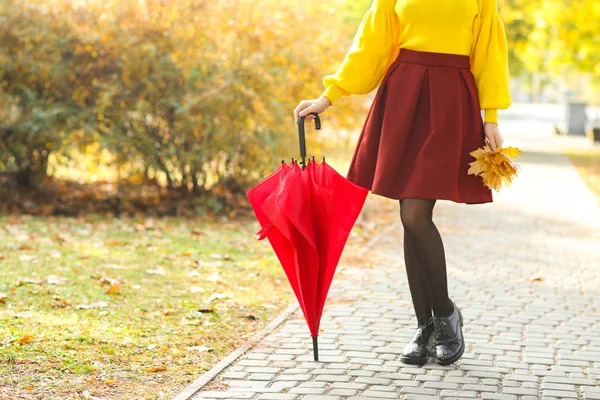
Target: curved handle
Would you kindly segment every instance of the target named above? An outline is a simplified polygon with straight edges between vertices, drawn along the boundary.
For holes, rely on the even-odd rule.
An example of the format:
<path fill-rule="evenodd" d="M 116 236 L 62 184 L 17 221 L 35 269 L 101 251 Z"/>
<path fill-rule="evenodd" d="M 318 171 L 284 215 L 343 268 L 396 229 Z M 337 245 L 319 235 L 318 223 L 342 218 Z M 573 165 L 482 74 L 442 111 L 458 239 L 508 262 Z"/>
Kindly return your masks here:
<path fill-rule="evenodd" d="M 305 130 L 304 123 L 306 116 L 300 116 L 298 122 L 298 129 L 300 150 L 300 154 L 302 161 L 300 162 L 303 170 L 306 166 L 306 160 L 305 162 L 306 154 L 306 147 Z M 312 112 L 307 115 L 315 115 L 315 129 L 320 131 L 321 127 L 321 122 L 318 113 Z"/>

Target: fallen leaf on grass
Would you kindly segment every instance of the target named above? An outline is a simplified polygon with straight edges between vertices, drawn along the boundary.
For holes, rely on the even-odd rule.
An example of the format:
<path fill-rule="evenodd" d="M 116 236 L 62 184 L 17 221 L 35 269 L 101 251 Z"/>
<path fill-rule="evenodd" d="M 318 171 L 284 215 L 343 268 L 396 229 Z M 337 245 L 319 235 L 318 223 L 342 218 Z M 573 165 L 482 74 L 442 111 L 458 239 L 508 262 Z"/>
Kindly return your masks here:
<path fill-rule="evenodd" d="M 201 287 L 193 286 L 191 287 L 190 287 L 189 291 L 191 294 L 200 293 L 206 291 Z"/>
<path fill-rule="evenodd" d="M 196 228 L 192 230 L 192 234 L 200 236 L 202 236 L 206 234 L 200 229 Z"/>
<path fill-rule="evenodd" d="M 53 251 L 50 253 L 50 257 L 52 258 L 59 259 L 57 258 L 62 258 L 62 253 L 59 251 Z"/>
<path fill-rule="evenodd" d="M 196 267 L 220 267 L 224 265 L 225 264 L 221 261 L 208 262 L 200 260 L 198 260 L 194 262 L 194 263 Z"/>
<path fill-rule="evenodd" d="M 0 293 L 0 304 L 5 304 L 6 300 L 8 296 L 6 293 Z"/>
<path fill-rule="evenodd" d="M 215 273 L 210 276 L 207 277 L 206 280 L 209 281 L 216 283 L 222 281 L 218 273 Z"/>
<path fill-rule="evenodd" d="M 209 297 L 208 301 L 211 302 L 217 300 L 225 299 L 227 298 L 231 298 L 231 295 L 227 294 L 217 293 L 219 294 L 214 294 Z"/>
<path fill-rule="evenodd" d="M 223 260 L 228 261 L 232 260 L 232 258 L 231 256 L 227 254 L 224 255 L 220 254 L 214 253 L 209 256 L 212 258 L 218 260 Z"/>
<path fill-rule="evenodd" d="M 218 313 L 213 309 L 210 309 L 204 308 L 202 309 L 198 309 L 197 312 L 202 313 L 210 313 L 214 314 Z"/>
<path fill-rule="evenodd" d="M 259 321 L 259 318 L 253 315 L 246 315 L 242 318 L 249 320 L 255 321 Z"/>
<path fill-rule="evenodd" d="M 185 320 L 180 323 L 183 325 L 192 326 L 196 326 L 204 324 L 203 323 L 203 321 L 199 320 Z"/>
<path fill-rule="evenodd" d="M 69 282 L 69 280 L 68 278 L 52 275 L 51 275 L 47 277 L 46 282 L 51 285 L 60 285 L 65 284 Z"/>
<path fill-rule="evenodd" d="M 104 267 L 109 269 L 113 269 L 124 270 L 125 268 L 124 266 L 117 264 L 107 263 L 109 264 L 104 264 Z"/>
<path fill-rule="evenodd" d="M 23 244 L 25 245 L 21 245 L 20 249 L 23 250 L 34 250 L 36 249 L 32 246 L 28 245 Z"/>
<path fill-rule="evenodd" d="M 212 348 L 203 346 L 193 346 L 192 347 L 188 347 L 185 349 L 189 351 L 204 352 L 212 352 L 213 350 Z"/>
<path fill-rule="evenodd" d="M 134 227 L 137 232 L 142 232 L 146 231 L 146 226 L 141 224 L 136 224 L 135 227 Z"/>
<path fill-rule="evenodd" d="M 26 278 L 24 279 L 18 279 L 14 286 L 18 286 L 17 287 L 23 286 L 26 284 L 44 284 L 46 280 L 42 279 Z"/>
<path fill-rule="evenodd" d="M 109 306 L 110 305 L 106 302 L 100 301 L 102 302 L 98 302 L 90 304 L 86 304 L 76 305 L 75 308 L 78 309 L 89 309 L 108 308 Z"/>
<path fill-rule="evenodd" d="M 161 267 L 162 268 L 154 269 L 148 269 L 144 271 L 148 274 L 155 275 L 166 275 L 166 271 Z"/>
<path fill-rule="evenodd" d="M 60 243 L 70 242 L 71 240 L 70 238 L 65 235 L 61 233 L 59 233 L 54 236 L 55 240 L 59 242 Z"/>
<path fill-rule="evenodd" d="M 6 258 L 6 256 L 2 254 L 0 254 L 0 260 L 5 260 Z"/>
<path fill-rule="evenodd" d="M 87 389 L 83 391 L 81 395 L 84 400 L 104 400 L 104 399 L 97 397 L 92 396 L 89 391 Z"/>
<path fill-rule="evenodd" d="M 181 255 L 179 256 L 186 257 L 191 257 L 192 254 L 189 252 L 184 252 L 179 254 Z"/>
<path fill-rule="evenodd" d="M 108 385 L 111 385 L 115 383 L 115 379 L 109 378 L 111 379 L 108 379 L 104 380 L 104 383 Z"/>
<path fill-rule="evenodd" d="M 540 282 L 544 280 L 545 279 L 541 276 L 538 275 L 534 276 L 530 278 L 530 282 Z"/>
<path fill-rule="evenodd" d="M 167 368 L 163 366 L 159 367 L 155 367 L 146 369 L 145 371 L 149 373 L 163 372 L 167 370 Z"/>
<path fill-rule="evenodd" d="M 106 293 L 109 294 L 121 294 L 122 290 L 122 286 L 121 282 L 117 281 L 115 281 L 109 288 Z"/>
<path fill-rule="evenodd" d="M 51 303 L 51 307 L 54 308 L 65 308 L 69 306 L 70 304 L 66 299 L 62 299 L 55 297 L 53 302 Z"/>
<path fill-rule="evenodd" d="M 27 334 L 20 339 L 19 339 L 18 343 L 21 345 L 24 345 L 33 341 L 34 337 L 33 335 Z"/>
<path fill-rule="evenodd" d="M 35 255 L 22 255 L 18 257 L 21 262 L 28 262 L 37 261 L 38 259 L 39 258 Z"/>
<path fill-rule="evenodd" d="M 98 279 L 98 283 L 103 286 L 107 286 L 110 288 L 108 288 L 106 293 L 109 294 L 120 294 L 122 291 L 122 283 L 117 279 L 115 279 L 107 277 L 103 277 L 91 276 L 95 279 Z"/>
<path fill-rule="evenodd" d="M 202 275 L 198 272 L 199 271 L 194 270 L 191 270 L 186 272 L 187 276 L 192 277 L 198 277 Z"/>

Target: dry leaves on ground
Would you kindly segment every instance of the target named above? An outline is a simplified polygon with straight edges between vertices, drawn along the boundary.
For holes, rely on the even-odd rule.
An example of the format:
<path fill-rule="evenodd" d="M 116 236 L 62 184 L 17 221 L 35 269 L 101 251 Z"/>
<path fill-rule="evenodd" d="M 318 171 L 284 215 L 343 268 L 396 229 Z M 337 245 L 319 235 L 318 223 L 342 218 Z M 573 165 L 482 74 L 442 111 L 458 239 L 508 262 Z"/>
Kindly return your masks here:
<path fill-rule="evenodd" d="M 78 309 L 90 309 L 107 308 L 109 307 L 109 303 L 101 301 L 99 302 L 88 304 L 84 304 L 76 305 L 75 308 Z"/>
<path fill-rule="evenodd" d="M 154 367 L 145 369 L 145 372 L 152 373 L 162 372 L 167 371 L 167 368 L 163 366 L 158 366 L 160 367 Z"/>
<path fill-rule="evenodd" d="M 545 279 L 541 276 L 537 275 L 535 276 L 534 276 L 529 279 L 531 283 L 532 282 L 540 282 L 544 280 Z"/>
<path fill-rule="evenodd" d="M 205 352 L 207 351 L 212 352 L 213 350 L 212 348 L 204 346 L 190 346 L 192 347 L 187 347 L 186 350 L 191 351 L 201 352 Z"/>
<path fill-rule="evenodd" d="M 160 268 L 154 269 L 147 269 L 144 271 L 148 274 L 153 275 L 166 275 L 166 271 L 161 267 Z"/>
<path fill-rule="evenodd" d="M 97 397 L 91 395 L 89 389 L 88 391 L 87 389 L 82 392 L 82 398 L 85 400 L 104 400 L 104 399 Z"/>

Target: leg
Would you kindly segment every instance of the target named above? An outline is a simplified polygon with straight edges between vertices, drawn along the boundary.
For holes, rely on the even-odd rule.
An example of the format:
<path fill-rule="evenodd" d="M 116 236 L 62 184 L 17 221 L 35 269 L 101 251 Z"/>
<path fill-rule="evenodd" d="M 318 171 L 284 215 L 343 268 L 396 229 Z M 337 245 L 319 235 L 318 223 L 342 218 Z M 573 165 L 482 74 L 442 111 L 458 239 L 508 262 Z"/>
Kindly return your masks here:
<path fill-rule="evenodd" d="M 433 210 L 436 200 L 416 199 L 401 199 L 401 218 L 405 231 L 419 267 L 425 277 L 430 289 L 432 307 L 434 316 L 449 316 L 454 309 L 448 295 L 447 277 L 444 248 L 440 234 L 432 220 Z"/>
<path fill-rule="evenodd" d="M 425 364 L 428 360 L 432 345 L 431 340 L 434 336 L 434 326 L 432 320 L 432 305 L 430 291 L 427 281 L 419 264 L 417 257 L 411 244 L 409 237 L 405 230 L 404 235 L 404 256 L 410 291 L 417 320 L 417 329 L 412 340 L 404 347 L 401 356 L 401 361 L 406 364 L 419 365 Z"/>
<path fill-rule="evenodd" d="M 406 231 L 404 233 L 404 253 L 405 263 L 409 286 L 415 312 L 419 326 L 426 324 L 432 316 L 432 306 L 430 290 L 423 272 L 420 267 Z"/>

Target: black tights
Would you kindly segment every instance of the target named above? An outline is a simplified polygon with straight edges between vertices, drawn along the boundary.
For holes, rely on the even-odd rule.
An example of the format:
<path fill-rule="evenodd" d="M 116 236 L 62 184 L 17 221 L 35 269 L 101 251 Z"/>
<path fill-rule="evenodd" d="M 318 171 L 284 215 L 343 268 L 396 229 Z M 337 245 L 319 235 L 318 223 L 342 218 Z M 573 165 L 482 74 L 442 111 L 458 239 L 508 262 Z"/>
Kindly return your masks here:
<path fill-rule="evenodd" d="M 436 200 L 405 198 L 400 201 L 400 211 L 402 223 L 404 227 L 404 256 L 411 295 L 419 325 L 430 319 L 432 311 L 435 316 L 449 316 L 454 308 L 449 300 L 445 256 L 442 239 L 432 219 L 435 204 Z"/>

